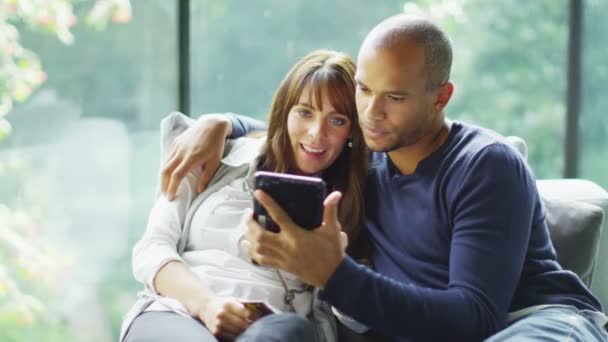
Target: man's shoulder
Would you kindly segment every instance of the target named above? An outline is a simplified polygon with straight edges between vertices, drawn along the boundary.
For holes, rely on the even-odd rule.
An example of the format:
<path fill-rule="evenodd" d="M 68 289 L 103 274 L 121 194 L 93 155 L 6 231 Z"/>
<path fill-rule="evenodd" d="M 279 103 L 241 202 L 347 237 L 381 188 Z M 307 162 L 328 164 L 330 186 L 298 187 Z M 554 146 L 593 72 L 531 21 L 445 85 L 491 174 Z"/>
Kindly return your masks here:
<path fill-rule="evenodd" d="M 511 144 L 506 137 L 490 129 L 462 122 L 454 122 L 452 128 L 456 131 L 450 144 L 448 154 L 452 156 L 454 162 L 458 161 L 467 163 L 483 158 L 509 159 L 520 159 L 520 155 L 515 148 Z"/>

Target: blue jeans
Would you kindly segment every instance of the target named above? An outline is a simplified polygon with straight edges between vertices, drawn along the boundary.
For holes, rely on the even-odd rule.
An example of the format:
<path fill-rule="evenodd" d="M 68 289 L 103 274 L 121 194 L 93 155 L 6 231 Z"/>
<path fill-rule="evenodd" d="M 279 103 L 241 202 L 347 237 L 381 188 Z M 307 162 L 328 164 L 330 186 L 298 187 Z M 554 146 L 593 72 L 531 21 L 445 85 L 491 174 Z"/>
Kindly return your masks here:
<path fill-rule="evenodd" d="M 305 318 L 293 313 L 283 313 L 279 314 L 272 314 L 264 317 L 255 322 L 240 335 L 236 340 L 237 342 L 266 341 L 270 342 L 275 341 L 313 342 L 317 341 L 316 334 L 313 324 Z"/>
<path fill-rule="evenodd" d="M 599 324 L 602 324 L 593 319 L 602 313 L 585 310 L 579 310 L 573 307 L 548 307 L 531 313 L 512 322 L 503 330 L 485 340 L 487 342 L 518 341 L 579 341 L 583 342 L 602 341 L 608 341 L 608 334 L 605 328 Z"/>
<path fill-rule="evenodd" d="M 167 342 L 171 341 L 194 342 L 216 342 L 219 340 L 209 332 L 202 322 L 190 317 L 185 317 L 172 312 L 159 311 L 143 312 L 133 322 L 123 342 Z M 292 313 L 281 313 L 269 315 L 258 320 L 243 332 L 235 341 L 240 342 L 263 341 L 276 341 L 313 342 L 317 341 L 315 330 L 312 323 L 304 318 Z"/>

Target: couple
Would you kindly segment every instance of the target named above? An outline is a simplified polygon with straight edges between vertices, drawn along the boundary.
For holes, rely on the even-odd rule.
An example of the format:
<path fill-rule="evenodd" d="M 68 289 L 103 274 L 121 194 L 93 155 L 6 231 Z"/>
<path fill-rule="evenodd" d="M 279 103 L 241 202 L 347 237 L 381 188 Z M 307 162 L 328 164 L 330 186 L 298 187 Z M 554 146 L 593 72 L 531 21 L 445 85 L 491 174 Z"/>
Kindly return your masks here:
<path fill-rule="evenodd" d="M 445 119 L 444 110 L 454 90 L 449 80 L 452 52 L 448 38 L 436 25 L 425 19 L 399 15 L 382 21 L 366 36 L 358 55 L 356 73 L 351 59 L 335 52 L 313 52 L 293 67 L 281 84 L 273 100 L 266 139 L 247 137 L 224 142 L 224 136 L 240 137 L 261 127 L 259 123 L 241 116 L 204 116 L 175 140 L 163 173 L 162 187 L 168 194 L 159 198 L 151 214 L 146 232 L 133 251 L 134 274 L 147 289 L 125 320 L 126 341 L 152 340 L 148 336 L 177 337 L 212 341 L 217 339 L 308 341 L 335 339 L 335 325 L 326 304 L 344 325 L 364 334 L 356 337 L 373 341 L 380 336 L 398 340 L 549 340 L 608 341 L 600 303 L 573 273 L 562 270 L 556 260 L 533 176 L 523 160 L 499 135 L 484 129 Z M 324 224 L 313 232 L 299 229 L 268 196 L 259 192 L 252 194 L 251 173 L 257 169 L 321 176 L 334 190 L 325 201 Z M 239 217 L 251 207 L 251 196 L 257 197 L 282 229 L 278 234 L 265 231 L 247 214 L 243 223 Z M 372 268 L 355 263 L 351 246 L 368 240 Z M 259 318 L 245 306 L 248 301 L 263 301 L 284 312 Z M 174 136 L 185 130 L 185 122 L 174 115 L 163 128 Z M 252 265 L 252 259 L 267 267 Z M 219 161 L 224 146 L 227 154 Z"/>

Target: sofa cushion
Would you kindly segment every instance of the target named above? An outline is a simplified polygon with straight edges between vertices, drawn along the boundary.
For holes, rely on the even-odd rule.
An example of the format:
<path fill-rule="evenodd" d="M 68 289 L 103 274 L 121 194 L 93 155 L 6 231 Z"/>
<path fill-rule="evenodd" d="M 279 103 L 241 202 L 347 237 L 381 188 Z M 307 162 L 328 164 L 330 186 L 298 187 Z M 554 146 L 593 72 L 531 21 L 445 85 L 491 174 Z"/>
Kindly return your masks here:
<path fill-rule="evenodd" d="M 526 142 L 521 138 L 517 136 L 509 136 L 507 137 L 506 138 L 507 142 L 521 154 L 524 160 L 527 160 L 528 154 L 528 150 Z"/>
<path fill-rule="evenodd" d="M 558 260 L 563 268 L 575 272 L 587 286 L 590 286 L 595 262 L 599 248 L 600 237 L 604 213 L 601 208 L 593 204 L 563 199 L 543 197 L 542 200 L 546 210 L 546 218 L 552 242 L 555 248 Z"/>

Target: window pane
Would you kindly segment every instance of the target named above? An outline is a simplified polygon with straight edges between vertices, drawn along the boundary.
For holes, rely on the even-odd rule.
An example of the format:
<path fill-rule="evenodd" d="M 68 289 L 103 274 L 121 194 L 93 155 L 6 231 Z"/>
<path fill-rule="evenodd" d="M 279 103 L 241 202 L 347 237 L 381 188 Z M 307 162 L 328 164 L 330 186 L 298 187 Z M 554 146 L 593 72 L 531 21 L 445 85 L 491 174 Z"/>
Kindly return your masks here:
<path fill-rule="evenodd" d="M 478 124 L 495 130 L 504 135 L 518 135 L 527 142 L 529 152 L 528 158 L 537 178 L 561 178 L 563 170 L 563 144 L 565 125 L 567 66 L 568 10 L 567 1 L 548 0 L 524 2 L 516 0 L 506 0 L 498 2 L 474 0 L 462 2 L 463 7 L 444 23 L 453 40 L 455 52 L 452 78 L 456 88 L 454 97 L 447 110 L 451 117 Z"/>
<path fill-rule="evenodd" d="M 527 141 L 530 149 L 530 161 L 538 177 L 560 177 L 563 166 L 562 140 L 564 135 L 567 25 L 567 2 L 550 0 L 527 2 L 508 0 L 497 2 L 470 0 L 436 2 L 424 1 L 384 1 L 371 4 L 363 0 L 334 1 L 304 0 L 287 2 L 266 0 L 246 3 L 240 1 L 196 2 L 192 4 L 192 107 L 194 112 L 233 111 L 264 119 L 276 87 L 290 66 L 313 48 L 328 48 L 345 51 L 354 57 L 366 33 L 383 18 L 400 12 L 421 10 L 432 15 L 448 32 L 453 41 L 454 59 L 452 77 L 456 90 L 447 112 L 449 117 L 486 126 L 506 135 L 519 135 Z"/>
<path fill-rule="evenodd" d="M 593 180 L 608 190 L 608 117 L 606 113 L 608 106 L 608 98 L 605 85 L 608 84 L 608 51 L 605 44 L 608 18 L 608 7 L 605 2 L 597 0 L 584 1 L 582 67 L 581 117 L 579 123 L 581 131 L 581 158 L 579 173 L 581 177 Z"/>
<path fill-rule="evenodd" d="M 216 111 L 231 111 L 265 119 L 274 92 L 285 74 L 295 62 L 313 49 L 326 48 L 343 51 L 355 57 L 359 46 L 370 27 L 385 17 L 400 12 L 404 3 L 400 0 L 375 2 L 372 7 L 367 1 L 340 0 L 336 1 L 308 0 L 285 1 L 277 0 L 247 1 L 230 0 L 226 1 L 208 1 L 192 2 L 191 46 L 192 56 L 192 111 L 197 114 Z"/>
<path fill-rule="evenodd" d="M 154 197 L 154 186 L 159 163 L 158 146 L 159 120 L 177 106 L 176 2 L 164 0 L 132 1 L 132 20 L 123 24 L 110 22 L 106 29 L 97 30 L 84 24 L 84 15 L 91 7 L 92 1 L 79 2 L 75 10 L 80 22 L 72 29 L 75 39 L 71 46 L 63 45 L 55 36 L 29 30 L 25 25 L 18 26 L 23 45 L 38 54 L 48 79 L 25 103 L 17 105 L 7 117 L 13 125 L 13 133 L 0 143 L 0 225 L 8 223 L 8 230 L 0 226 L 0 340 L 107 341 L 117 341 L 122 316 L 134 302 L 141 285 L 136 283 L 131 274 L 130 257 L 134 239 L 141 235 Z"/>
<path fill-rule="evenodd" d="M 608 105 L 608 99 L 606 88 L 608 81 L 608 51 L 605 45 L 608 19 L 608 9 L 604 1 L 589 0 L 583 2 L 583 34 L 582 67 L 581 116 L 579 121 L 580 137 L 580 150 L 579 177 L 592 180 L 608 190 L 608 119 L 606 112 Z M 605 284 L 608 284 L 608 249 L 605 244 L 606 238 L 602 235 L 598 256 L 591 288 L 604 304 L 608 297 L 608 289 Z M 604 214 L 604 223 L 608 218 L 608 213 Z M 602 234 L 606 234 L 606 224 L 604 224 L 604 230 Z"/>

